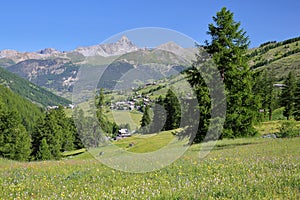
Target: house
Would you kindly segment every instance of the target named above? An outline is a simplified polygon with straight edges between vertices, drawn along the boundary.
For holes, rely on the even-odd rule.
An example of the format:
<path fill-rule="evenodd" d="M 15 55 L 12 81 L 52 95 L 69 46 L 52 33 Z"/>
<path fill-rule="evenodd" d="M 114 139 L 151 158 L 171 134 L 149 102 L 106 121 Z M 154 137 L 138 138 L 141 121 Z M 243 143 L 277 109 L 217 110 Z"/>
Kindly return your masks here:
<path fill-rule="evenodd" d="M 68 108 L 73 109 L 75 108 L 75 105 L 74 104 L 70 104 L 69 103 Z"/>
<path fill-rule="evenodd" d="M 128 130 L 129 129 L 120 129 L 118 132 L 118 136 L 121 137 L 130 137 L 131 135 Z"/>
<path fill-rule="evenodd" d="M 58 109 L 60 107 L 58 106 L 47 106 L 48 111 L 49 110 L 54 109 Z"/>

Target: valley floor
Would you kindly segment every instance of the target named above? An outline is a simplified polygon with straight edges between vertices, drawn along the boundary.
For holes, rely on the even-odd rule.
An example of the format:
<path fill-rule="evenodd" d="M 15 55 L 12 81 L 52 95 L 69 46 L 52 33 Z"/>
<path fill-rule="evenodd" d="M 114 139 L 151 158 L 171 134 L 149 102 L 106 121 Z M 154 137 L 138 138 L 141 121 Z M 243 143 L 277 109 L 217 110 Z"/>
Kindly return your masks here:
<path fill-rule="evenodd" d="M 67 160 L 24 163 L 9 161 L 0 159 L 0 199 L 128 199 L 233 199 L 300 199 L 300 137 L 291 139 L 270 139 L 256 138 L 219 141 L 211 152 L 203 159 L 198 158 L 201 145 L 193 145 L 182 157 L 172 164 L 160 170 L 146 173 L 125 173 L 107 167 L 91 157 L 88 152 L 74 157 Z"/>

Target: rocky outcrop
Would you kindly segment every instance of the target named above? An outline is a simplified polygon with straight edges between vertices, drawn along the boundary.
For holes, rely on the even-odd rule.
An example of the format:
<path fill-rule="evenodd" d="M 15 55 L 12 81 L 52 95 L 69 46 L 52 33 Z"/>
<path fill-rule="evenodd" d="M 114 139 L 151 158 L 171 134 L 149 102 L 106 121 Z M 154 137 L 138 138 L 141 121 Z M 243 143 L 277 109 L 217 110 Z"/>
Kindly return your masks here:
<path fill-rule="evenodd" d="M 53 48 L 46 48 L 44 49 L 37 52 L 37 53 L 46 55 L 49 54 L 47 55 L 51 54 L 49 55 L 59 54 L 63 54 L 57 50 Z"/>

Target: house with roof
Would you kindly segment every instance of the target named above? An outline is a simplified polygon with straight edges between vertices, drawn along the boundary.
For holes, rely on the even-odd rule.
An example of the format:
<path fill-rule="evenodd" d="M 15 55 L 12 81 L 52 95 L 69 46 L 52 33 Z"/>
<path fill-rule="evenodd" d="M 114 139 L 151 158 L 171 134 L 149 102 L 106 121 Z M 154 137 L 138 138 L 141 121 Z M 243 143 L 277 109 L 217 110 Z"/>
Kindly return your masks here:
<path fill-rule="evenodd" d="M 131 135 L 128 130 L 129 129 L 122 128 L 124 129 L 120 129 L 118 132 L 118 136 L 121 137 L 130 137 Z"/>

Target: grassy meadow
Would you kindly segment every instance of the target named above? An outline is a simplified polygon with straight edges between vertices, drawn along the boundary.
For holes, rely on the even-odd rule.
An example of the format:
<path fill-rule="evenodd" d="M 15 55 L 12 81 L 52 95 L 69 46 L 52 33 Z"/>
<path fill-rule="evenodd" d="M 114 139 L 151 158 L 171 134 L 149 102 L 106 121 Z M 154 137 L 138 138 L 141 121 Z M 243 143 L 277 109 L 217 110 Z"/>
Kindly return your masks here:
<path fill-rule="evenodd" d="M 211 152 L 203 159 L 198 158 L 202 144 L 192 145 L 181 158 L 170 165 L 157 171 L 145 173 L 130 173 L 118 171 L 102 164 L 87 152 L 58 161 L 30 162 L 23 163 L 0 159 L 0 199 L 131 199 L 300 199 L 300 138 L 284 139 L 267 139 L 259 137 L 231 140 L 224 140 L 218 141 Z M 115 142 L 114 144 L 129 151 L 140 152 L 151 151 L 151 147 L 145 143 L 146 139 L 138 135 L 134 137 Z M 167 142 L 173 137 L 171 132 L 166 132 L 161 135 L 150 135 L 147 141 L 154 141 Z M 129 150 L 127 144 L 135 141 L 135 145 Z M 161 146 L 153 145 L 154 151 Z"/>

